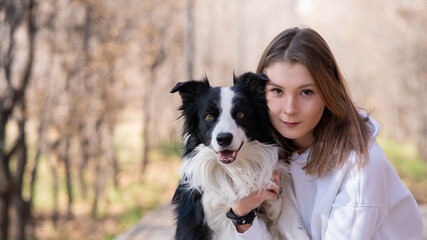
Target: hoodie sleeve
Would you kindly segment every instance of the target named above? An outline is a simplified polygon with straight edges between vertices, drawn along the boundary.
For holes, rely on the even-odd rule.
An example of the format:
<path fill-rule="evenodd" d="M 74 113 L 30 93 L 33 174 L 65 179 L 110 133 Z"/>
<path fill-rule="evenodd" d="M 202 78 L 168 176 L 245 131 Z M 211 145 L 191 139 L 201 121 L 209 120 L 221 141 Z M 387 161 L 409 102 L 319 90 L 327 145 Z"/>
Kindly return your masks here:
<path fill-rule="evenodd" d="M 233 223 L 233 227 L 235 230 L 235 239 L 238 240 L 254 240 L 267 239 L 271 239 L 271 237 L 268 232 L 265 223 L 262 221 L 257 217 L 256 216 L 252 224 L 252 225 L 246 232 L 242 233 L 237 232 L 236 228 L 235 227 Z"/>

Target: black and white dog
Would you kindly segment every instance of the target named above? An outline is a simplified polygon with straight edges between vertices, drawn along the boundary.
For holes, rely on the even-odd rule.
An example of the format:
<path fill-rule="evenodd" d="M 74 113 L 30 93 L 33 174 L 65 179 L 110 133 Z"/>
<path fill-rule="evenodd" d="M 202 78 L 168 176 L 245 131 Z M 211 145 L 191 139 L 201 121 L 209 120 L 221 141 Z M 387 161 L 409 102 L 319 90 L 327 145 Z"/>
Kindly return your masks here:
<path fill-rule="evenodd" d="M 264 221 L 273 239 L 308 239 L 296 209 L 291 184 L 291 179 L 286 165 L 278 159 L 278 147 L 274 139 L 264 92 L 265 85 L 268 80 L 264 74 L 246 73 L 238 78 L 234 77 L 234 86 L 222 88 L 212 88 L 206 77 L 201 81 L 191 81 L 179 83 L 172 89 L 170 93 L 179 92 L 182 99 L 181 111 L 184 118 L 184 124 L 183 135 L 184 139 L 183 160 L 181 170 L 181 180 L 173 198 L 177 219 L 177 225 L 175 239 L 182 240 L 204 239 L 223 240 L 233 239 L 235 234 L 232 223 L 226 216 L 233 202 L 274 183 L 271 179 L 274 171 L 279 171 L 281 175 L 282 192 L 279 200 L 264 202 L 258 210 L 257 216 Z"/>

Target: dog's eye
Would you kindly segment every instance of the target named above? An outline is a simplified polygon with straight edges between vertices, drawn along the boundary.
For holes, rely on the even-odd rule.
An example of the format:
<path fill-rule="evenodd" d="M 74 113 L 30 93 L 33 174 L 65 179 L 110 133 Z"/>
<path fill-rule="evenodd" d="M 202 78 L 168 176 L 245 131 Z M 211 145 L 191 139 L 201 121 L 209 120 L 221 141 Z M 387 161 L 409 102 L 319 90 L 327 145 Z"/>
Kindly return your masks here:
<path fill-rule="evenodd" d="M 241 119 L 245 117 L 245 114 L 242 112 L 238 112 L 236 115 L 237 118 Z"/>
<path fill-rule="evenodd" d="M 205 120 L 209 121 L 213 121 L 214 119 L 213 115 L 209 114 L 206 114 L 205 116 Z"/>

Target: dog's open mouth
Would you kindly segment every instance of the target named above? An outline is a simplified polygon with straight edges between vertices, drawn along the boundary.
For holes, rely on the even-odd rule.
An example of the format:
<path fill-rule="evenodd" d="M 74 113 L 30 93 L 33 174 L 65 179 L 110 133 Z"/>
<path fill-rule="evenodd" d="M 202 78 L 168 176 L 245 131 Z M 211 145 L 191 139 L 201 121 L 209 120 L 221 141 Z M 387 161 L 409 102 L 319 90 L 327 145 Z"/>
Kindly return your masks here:
<path fill-rule="evenodd" d="M 224 163 L 225 164 L 229 164 L 235 161 L 237 157 L 238 150 L 223 150 L 218 153 L 220 162 Z"/>
<path fill-rule="evenodd" d="M 241 148 L 242 148 L 243 144 L 243 141 L 240 146 L 237 150 L 232 150 L 226 149 L 218 152 L 219 160 L 220 162 L 224 164 L 228 164 L 232 163 L 237 159 L 237 155 Z"/>

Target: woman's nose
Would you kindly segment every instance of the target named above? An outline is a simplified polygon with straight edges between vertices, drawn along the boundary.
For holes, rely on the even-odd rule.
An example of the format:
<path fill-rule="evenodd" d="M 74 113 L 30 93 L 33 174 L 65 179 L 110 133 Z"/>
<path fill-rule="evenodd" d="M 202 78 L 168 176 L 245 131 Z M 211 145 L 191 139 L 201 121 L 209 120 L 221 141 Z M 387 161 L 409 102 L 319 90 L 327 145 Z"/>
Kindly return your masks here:
<path fill-rule="evenodd" d="M 286 96 L 284 100 L 283 112 L 288 115 L 292 115 L 298 113 L 298 103 L 296 97 L 292 96 Z"/>

